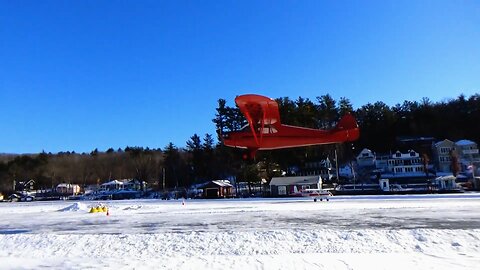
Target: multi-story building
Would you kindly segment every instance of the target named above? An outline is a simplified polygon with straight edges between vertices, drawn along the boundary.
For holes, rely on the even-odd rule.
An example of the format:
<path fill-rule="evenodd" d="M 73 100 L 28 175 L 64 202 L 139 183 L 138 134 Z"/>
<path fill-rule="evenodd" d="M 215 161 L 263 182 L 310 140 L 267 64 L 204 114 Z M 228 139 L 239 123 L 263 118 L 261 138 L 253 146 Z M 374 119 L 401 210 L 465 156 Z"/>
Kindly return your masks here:
<path fill-rule="evenodd" d="M 480 156 L 478 147 L 476 143 L 472 141 L 468 140 L 460 140 L 456 142 L 451 141 L 447 139 L 433 144 L 432 148 L 433 156 L 436 168 L 438 172 L 452 172 L 452 156 L 454 155 L 458 157 L 458 165 L 460 165 L 460 171 L 464 173 L 469 174 L 480 175 Z"/>
<path fill-rule="evenodd" d="M 438 172 L 451 172 L 452 152 L 453 151 L 455 151 L 455 144 L 454 142 L 447 139 L 444 140 L 436 143 L 435 142 L 432 146 L 432 151 L 433 155 L 432 160 Z"/>
<path fill-rule="evenodd" d="M 459 157 L 459 162 L 461 166 L 462 171 L 469 172 L 474 172 L 474 174 L 478 176 L 480 172 L 480 156 L 478 147 L 476 143 L 472 141 L 468 140 L 460 140 L 455 143 L 457 153 Z"/>
<path fill-rule="evenodd" d="M 417 176 L 425 174 L 424 167 L 424 163 L 423 165 L 422 159 L 418 153 L 410 149 L 407 153 L 402 153 L 399 151 L 391 155 L 387 162 L 387 167 L 383 170 L 386 172 L 395 175 Z"/>

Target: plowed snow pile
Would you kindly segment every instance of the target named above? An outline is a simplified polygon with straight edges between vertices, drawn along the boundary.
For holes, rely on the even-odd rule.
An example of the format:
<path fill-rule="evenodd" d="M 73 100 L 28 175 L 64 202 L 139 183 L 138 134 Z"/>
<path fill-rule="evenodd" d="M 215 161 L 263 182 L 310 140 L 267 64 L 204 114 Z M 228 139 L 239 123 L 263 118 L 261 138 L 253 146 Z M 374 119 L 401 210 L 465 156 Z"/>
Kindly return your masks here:
<path fill-rule="evenodd" d="M 307 199 L 207 200 L 188 200 L 183 205 L 182 200 L 167 201 L 151 200 L 109 201 L 110 216 L 103 213 L 88 213 L 89 205 L 97 202 L 64 202 L 0 203 L 0 269 L 35 269 L 42 268 L 83 269 L 87 268 L 104 269 L 328 269 L 476 269 L 480 263 L 480 210 L 480 194 L 461 194 L 459 195 L 333 197 L 330 202 L 314 202 Z"/>

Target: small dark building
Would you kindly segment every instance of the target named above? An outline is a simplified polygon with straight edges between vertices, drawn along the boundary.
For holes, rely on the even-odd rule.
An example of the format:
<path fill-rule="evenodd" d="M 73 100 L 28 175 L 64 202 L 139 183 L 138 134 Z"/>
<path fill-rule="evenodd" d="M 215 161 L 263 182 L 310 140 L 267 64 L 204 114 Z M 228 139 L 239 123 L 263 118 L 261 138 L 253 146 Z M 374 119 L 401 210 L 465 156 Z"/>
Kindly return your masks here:
<path fill-rule="evenodd" d="M 31 179 L 32 180 L 24 181 L 15 181 L 15 191 L 32 191 L 34 190 L 35 180 Z"/>
<path fill-rule="evenodd" d="M 204 190 L 203 191 L 203 197 L 206 198 L 230 198 L 234 196 L 233 186 L 231 185 L 229 181 L 225 180 L 215 180 L 206 183 L 199 188 Z"/>

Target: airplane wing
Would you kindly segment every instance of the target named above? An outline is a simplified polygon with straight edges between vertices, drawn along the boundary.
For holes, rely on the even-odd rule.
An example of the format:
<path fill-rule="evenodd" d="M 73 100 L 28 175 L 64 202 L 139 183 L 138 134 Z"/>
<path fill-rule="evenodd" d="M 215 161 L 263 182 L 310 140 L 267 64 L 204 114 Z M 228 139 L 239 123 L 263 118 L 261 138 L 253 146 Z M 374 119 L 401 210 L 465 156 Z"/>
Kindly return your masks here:
<path fill-rule="evenodd" d="M 253 135 L 257 144 L 259 146 L 264 134 L 276 133 L 280 124 L 280 118 L 278 105 L 276 101 L 270 98 L 264 96 L 253 94 L 245 94 L 247 95 L 236 96 L 235 101 L 241 112 L 245 115 Z"/>

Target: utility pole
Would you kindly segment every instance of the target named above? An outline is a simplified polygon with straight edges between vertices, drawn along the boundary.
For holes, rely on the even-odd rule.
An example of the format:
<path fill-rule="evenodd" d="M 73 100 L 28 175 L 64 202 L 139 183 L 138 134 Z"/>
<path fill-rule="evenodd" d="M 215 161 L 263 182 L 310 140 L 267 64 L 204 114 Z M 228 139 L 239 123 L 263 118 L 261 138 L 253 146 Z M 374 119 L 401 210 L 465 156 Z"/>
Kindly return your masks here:
<path fill-rule="evenodd" d="M 163 190 L 164 192 L 165 190 L 165 176 L 166 178 L 165 173 L 165 168 L 162 168 L 162 174 L 163 182 L 162 180 L 163 184 L 162 182 Z"/>
<path fill-rule="evenodd" d="M 353 175 L 354 187 L 354 191 L 356 188 L 356 178 L 353 162 L 350 162 L 351 170 Z M 363 188 L 363 183 L 362 185 L 362 190 Z"/>
<path fill-rule="evenodd" d="M 338 162 L 337 149 L 336 150 L 337 146 L 336 144 L 335 149 L 335 153 L 334 151 L 335 155 L 336 171 L 337 183 L 339 183 L 339 166 Z"/>

